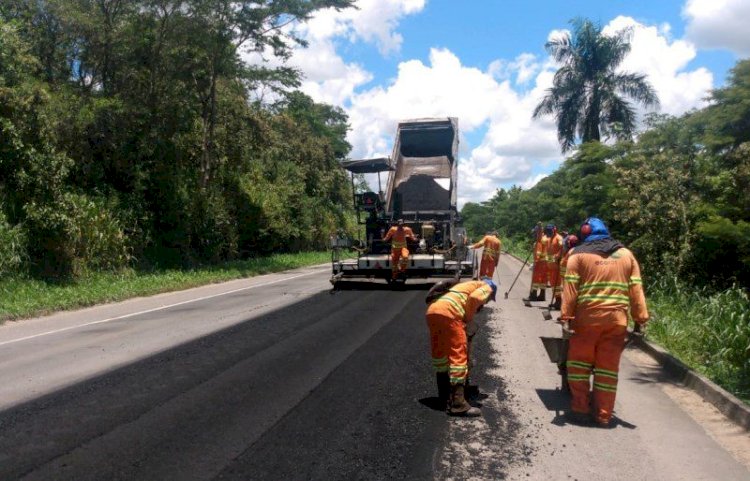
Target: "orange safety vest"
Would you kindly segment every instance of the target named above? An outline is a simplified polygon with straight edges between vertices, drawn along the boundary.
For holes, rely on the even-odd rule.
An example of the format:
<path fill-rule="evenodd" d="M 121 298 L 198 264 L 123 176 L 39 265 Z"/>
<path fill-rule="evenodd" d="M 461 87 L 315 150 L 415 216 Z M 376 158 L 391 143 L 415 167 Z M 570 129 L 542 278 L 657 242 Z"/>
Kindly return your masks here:
<path fill-rule="evenodd" d="M 623 326 L 627 325 L 629 315 L 638 323 L 644 323 L 649 316 L 644 295 L 639 264 L 631 251 L 625 248 L 621 248 L 607 257 L 594 253 L 580 253 L 573 250 L 568 259 L 565 273 L 562 300 L 561 319 L 575 320 L 576 325 L 592 325 L 615 324 Z"/>
<path fill-rule="evenodd" d="M 462 319 L 466 323 L 471 322 L 479 306 L 484 305 L 490 298 L 492 291 L 490 287 L 483 281 L 470 281 L 457 284 L 444 294 L 431 303 L 428 308 L 427 314 L 438 314 L 455 319 Z"/>
<path fill-rule="evenodd" d="M 489 258 L 495 260 L 499 257 L 502 243 L 497 237 L 490 235 L 486 235 L 478 242 L 472 245 L 473 248 L 483 247 L 483 252 L 482 254 L 483 258 Z"/>
<path fill-rule="evenodd" d="M 389 230 L 383 240 L 387 241 L 392 239 L 391 245 L 392 249 L 399 249 L 407 247 L 406 239 L 408 238 L 414 240 L 415 238 L 413 232 L 410 227 L 405 226 L 401 229 L 397 226 L 392 226 Z"/>

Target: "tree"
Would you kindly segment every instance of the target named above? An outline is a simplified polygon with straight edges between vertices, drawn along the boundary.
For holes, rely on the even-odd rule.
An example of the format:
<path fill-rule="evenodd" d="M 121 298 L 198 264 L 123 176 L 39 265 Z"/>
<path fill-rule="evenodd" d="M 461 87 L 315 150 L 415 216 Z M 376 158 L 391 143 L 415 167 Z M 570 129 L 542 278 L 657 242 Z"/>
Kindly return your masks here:
<path fill-rule="evenodd" d="M 554 76 L 553 85 L 534 110 L 533 118 L 555 113 L 559 140 L 564 153 L 574 147 L 577 136 L 584 143 L 612 137 L 622 140 L 629 139 L 635 130 L 635 110 L 626 96 L 647 107 L 658 106 L 658 99 L 653 88 L 647 81 L 645 75 L 616 70 L 630 50 L 631 31 L 627 28 L 611 36 L 603 35 L 601 26 L 593 24 L 590 20 L 580 18 L 571 21 L 574 29 L 573 36 L 566 33 L 545 43 L 545 48 L 561 66 Z"/>

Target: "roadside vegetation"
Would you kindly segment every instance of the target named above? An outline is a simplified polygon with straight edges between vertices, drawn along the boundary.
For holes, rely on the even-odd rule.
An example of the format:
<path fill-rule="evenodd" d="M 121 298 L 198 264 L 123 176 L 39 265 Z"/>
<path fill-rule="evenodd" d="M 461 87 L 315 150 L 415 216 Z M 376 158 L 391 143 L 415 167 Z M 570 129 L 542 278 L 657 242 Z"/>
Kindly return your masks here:
<path fill-rule="evenodd" d="M 609 116 L 600 122 L 601 130 L 591 129 L 591 122 L 577 122 L 580 111 L 565 112 L 570 103 L 556 97 L 554 87 L 538 112 L 556 111 L 562 150 L 570 150 L 572 139 L 589 138 L 578 146 L 555 172 L 530 189 L 500 189 L 486 202 L 465 204 L 461 214 L 471 236 L 497 227 L 507 249 L 524 259 L 531 248 L 530 231 L 537 221 L 556 224 L 559 229 L 577 233 L 580 223 L 590 215 L 606 220 L 614 236 L 634 251 L 642 265 L 645 287 L 653 316 L 648 335 L 690 365 L 710 376 L 713 380 L 747 400 L 750 386 L 750 305 L 747 298 L 750 287 L 750 60 L 741 60 L 732 68 L 724 87 L 712 91 L 708 106 L 679 117 L 657 114 L 647 115 L 642 131 L 634 136 L 622 134 L 621 126 Z M 611 142 L 600 143 L 592 132 Z M 562 88 L 562 94 L 572 91 Z"/>
<path fill-rule="evenodd" d="M 652 282 L 648 300 L 653 320 L 648 329 L 648 336 L 671 352 L 677 353 L 681 360 L 691 367 L 706 375 L 750 404 L 750 308 L 750 298 L 746 290 L 735 286 L 724 290 L 713 292 L 707 288 L 699 288 L 687 285 L 673 277 Z"/>
<path fill-rule="evenodd" d="M 350 0 L 240 2 L 196 0 L 181 1 L 3 0 L 0 4 L 0 276 L 6 286 L 15 279 L 71 282 L 109 271 L 114 277 L 126 273 L 217 264 L 277 253 L 323 250 L 331 233 L 351 227 L 351 185 L 338 163 L 349 154 L 347 115 L 340 108 L 318 103 L 297 90 L 302 80 L 298 71 L 279 66 L 298 42 L 291 27 L 306 22 L 317 9 L 350 7 Z M 273 63 L 248 62 L 246 52 L 258 52 Z"/>
<path fill-rule="evenodd" d="M 108 302 L 119 301 L 138 296 L 150 295 L 279 271 L 330 262 L 330 252 L 307 252 L 295 254 L 279 254 L 187 269 L 158 269 L 150 271 L 123 269 L 116 272 L 91 272 L 72 281 L 52 283 L 29 277 L 7 278 L 0 280 L 0 323 L 6 320 L 24 318 L 60 310 L 73 309 Z"/>

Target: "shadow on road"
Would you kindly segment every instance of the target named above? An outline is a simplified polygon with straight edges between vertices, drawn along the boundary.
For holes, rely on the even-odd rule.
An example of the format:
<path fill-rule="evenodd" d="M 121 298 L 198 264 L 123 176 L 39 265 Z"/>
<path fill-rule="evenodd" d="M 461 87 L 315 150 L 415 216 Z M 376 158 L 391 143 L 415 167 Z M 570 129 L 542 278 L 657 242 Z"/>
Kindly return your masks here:
<path fill-rule="evenodd" d="M 445 400 L 441 399 L 438 397 L 426 397 L 418 400 L 418 402 L 424 406 L 428 407 L 430 409 L 441 412 L 445 412 L 446 408 L 446 404 Z"/>
<path fill-rule="evenodd" d="M 147 469 L 157 465 L 161 456 L 192 452 L 197 444 L 201 452 L 213 442 L 230 444 L 246 437 L 243 426 L 252 427 L 284 414 L 276 404 L 289 396 L 291 405 L 296 403 L 295 397 L 308 395 L 293 375 L 312 380 L 319 374 L 312 368 L 329 360 L 330 354 L 360 341 L 357 333 L 366 330 L 374 302 L 392 303 L 394 298 L 385 294 L 376 301 L 363 299 L 362 294 L 344 293 L 333 298 L 325 291 L 248 319 L 228 327 L 116 368 L 78 383 L 0 411 L 0 479 L 16 479 L 81 447 L 91 457 L 79 459 L 75 469 L 87 470 L 90 478 L 106 479 L 115 471 L 123 478 L 142 479 Z M 142 466 L 127 464 L 130 455 L 147 461 Z M 424 357 L 426 367 L 426 353 L 400 346 L 401 351 Z M 174 315 L 175 310 L 147 314 L 152 317 Z M 242 302 L 243 292 L 226 296 Z M 148 426 L 149 432 L 136 432 L 140 425 Z M 128 444 L 119 445 L 118 435 L 128 440 Z M 420 341 L 423 333 L 415 329 L 415 335 Z M 410 358 L 399 365 L 415 364 Z M 178 316 L 190 315 L 185 308 Z M 349 413 L 346 422 L 357 418 Z"/>
<path fill-rule="evenodd" d="M 342 281 L 338 281 L 331 290 L 331 293 L 342 291 L 408 291 L 429 290 L 437 281 L 425 280 L 420 279 L 403 284 L 395 285 L 389 284 L 381 280 L 374 281 L 364 280 L 356 281 L 350 280 Z"/>
<path fill-rule="evenodd" d="M 570 404 L 570 395 L 566 392 L 560 389 L 536 389 L 537 394 L 547 410 L 555 412 L 555 416 L 550 423 L 559 426 L 573 425 L 587 427 L 596 427 L 595 423 L 578 423 L 572 422 L 567 418 L 565 413 L 568 411 Z M 622 419 L 615 415 L 613 415 L 609 428 L 623 427 L 629 429 L 636 429 L 637 426 Z"/>

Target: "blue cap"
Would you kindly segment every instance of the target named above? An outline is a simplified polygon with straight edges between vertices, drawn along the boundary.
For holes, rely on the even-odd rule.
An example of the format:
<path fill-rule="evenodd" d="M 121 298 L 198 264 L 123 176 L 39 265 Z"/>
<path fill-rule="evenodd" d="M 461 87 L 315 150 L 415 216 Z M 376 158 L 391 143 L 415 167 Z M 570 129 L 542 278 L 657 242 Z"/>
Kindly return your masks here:
<path fill-rule="evenodd" d="M 493 301 L 495 301 L 497 290 L 497 285 L 493 282 L 491 278 L 486 276 L 484 276 L 480 279 L 484 282 L 491 288 L 492 292 L 490 298 Z"/>

